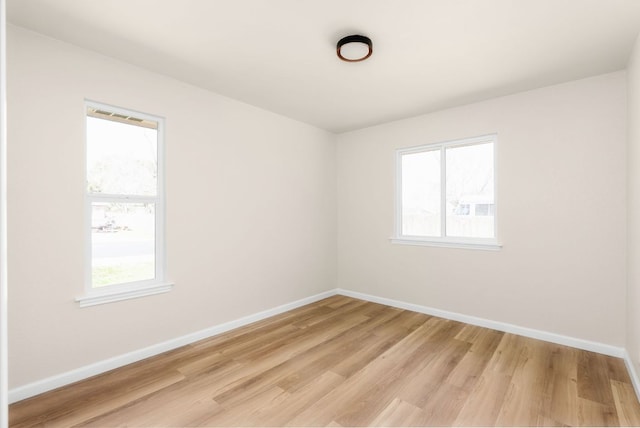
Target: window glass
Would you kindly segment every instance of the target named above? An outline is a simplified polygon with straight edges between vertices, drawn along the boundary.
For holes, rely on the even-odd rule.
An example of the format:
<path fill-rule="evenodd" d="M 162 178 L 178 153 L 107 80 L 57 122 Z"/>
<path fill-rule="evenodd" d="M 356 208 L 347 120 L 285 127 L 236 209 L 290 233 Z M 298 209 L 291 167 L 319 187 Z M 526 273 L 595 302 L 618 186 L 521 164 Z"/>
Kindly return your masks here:
<path fill-rule="evenodd" d="M 141 195 L 157 195 L 157 130 L 95 117 L 87 117 L 87 175 L 88 191 L 94 193 Z"/>
<path fill-rule="evenodd" d="M 487 205 L 493 203 L 494 196 L 493 165 L 493 143 L 486 143 L 446 148 L 446 197 L 447 211 L 446 236 L 481 238 L 489 238 L 494 236 L 494 227 L 493 214 L 489 215 Z M 464 218 L 456 214 L 456 210 L 460 205 L 475 206 L 475 210 L 470 210 Z"/>
<path fill-rule="evenodd" d="M 436 150 L 402 155 L 402 231 L 403 235 L 420 236 L 439 236 L 441 232 L 440 186 L 440 152 Z"/>
<path fill-rule="evenodd" d="M 155 204 L 125 203 L 110 203 L 98 202 L 92 204 L 92 228 L 91 232 L 92 250 L 92 283 L 94 287 L 123 283 L 155 279 Z"/>

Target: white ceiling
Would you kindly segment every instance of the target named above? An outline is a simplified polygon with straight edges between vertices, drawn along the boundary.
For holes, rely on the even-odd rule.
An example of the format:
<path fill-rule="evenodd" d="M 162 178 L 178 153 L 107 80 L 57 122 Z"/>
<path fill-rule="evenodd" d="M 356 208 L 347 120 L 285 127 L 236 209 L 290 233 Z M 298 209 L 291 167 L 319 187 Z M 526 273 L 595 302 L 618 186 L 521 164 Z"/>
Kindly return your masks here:
<path fill-rule="evenodd" d="M 617 70 L 623 69 L 640 28 L 640 0 L 105 0 L 8 0 L 8 18 L 11 23 L 156 71 L 245 102 L 337 133 L 476 101 Z M 342 36 L 358 33 L 373 39 L 373 56 L 363 63 L 344 63 L 335 56 L 335 44 Z"/>

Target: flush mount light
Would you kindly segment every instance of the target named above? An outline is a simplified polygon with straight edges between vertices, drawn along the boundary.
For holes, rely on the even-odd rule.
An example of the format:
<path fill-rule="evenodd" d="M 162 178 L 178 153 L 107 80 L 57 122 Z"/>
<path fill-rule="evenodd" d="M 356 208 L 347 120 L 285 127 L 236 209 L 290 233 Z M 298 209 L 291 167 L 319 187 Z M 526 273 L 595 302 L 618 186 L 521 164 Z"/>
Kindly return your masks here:
<path fill-rule="evenodd" d="M 370 38 L 360 35 L 350 35 L 339 40 L 337 44 L 337 55 L 341 60 L 349 62 L 357 62 L 362 61 L 370 57 L 372 53 L 372 42 Z"/>

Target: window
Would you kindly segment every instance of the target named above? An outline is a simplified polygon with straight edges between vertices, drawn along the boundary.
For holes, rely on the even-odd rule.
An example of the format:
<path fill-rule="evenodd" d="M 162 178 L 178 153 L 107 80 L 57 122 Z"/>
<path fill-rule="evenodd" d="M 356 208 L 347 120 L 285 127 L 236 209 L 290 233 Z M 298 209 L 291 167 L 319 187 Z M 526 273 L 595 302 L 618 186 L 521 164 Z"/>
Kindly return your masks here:
<path fill-rule="evenodd" d="M 165 282 L 164 249 L 163 151 L 163 122 L 161 118 L 94 103 L 86 102 L 86 234 L 87 238 L 86 285 L 87 296 L 77 299 L 82 306 L 104 303 L 168 291 L 171 286 Z"/>
<path fill-rule="evenodd" d="M 396 228 L 393 242 L 420 245 L 453 246 L 498 249 L 496 234 L 495 193 L 495 157 L 496 135 L 486 136 L 397 150 Z"/>

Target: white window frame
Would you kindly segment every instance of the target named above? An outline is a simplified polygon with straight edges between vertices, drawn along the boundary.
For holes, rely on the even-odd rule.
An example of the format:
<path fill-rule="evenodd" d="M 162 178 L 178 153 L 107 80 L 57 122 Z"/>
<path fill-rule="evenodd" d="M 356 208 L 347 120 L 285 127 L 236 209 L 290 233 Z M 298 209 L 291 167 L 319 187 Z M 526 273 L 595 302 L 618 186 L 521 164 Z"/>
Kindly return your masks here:
<path fill-rule="evenodd" d="M 167 292 L 171 290 L 174 285 L 166 280 L 165 218 L 165 184 L 164 118 L 132 110 L 92 101 L 85 100 L 83 112 L 83 118 L 85 130 L 85 147 L 84 202 L 84 228 L 85 256 L 84 295 L 75 299 L 81 307 L 84 307 L 130 299 Z M 93 193 L 89 192 L 86 180 L 87 175 L 86 152 L 88 145 L 86 127 L 88 108 L 92 108 L 151 121 L 157 122 L 157 196 L 143 196 L 135 195 Z M 155 279 L 101 286 L 97 288 L 92 286 L 92 205 L 96 202 L 155 203 Z"/>
<path fill-rule="evenodd" d="M 487 250 L 499 250 L 502 246 L 498 240 L 498 236 L 497 163 L 498 142 L 497 134 L 489 134 L 480 136 L 398 149 L 395 152 L 395 172 L 396 176 L 395 199 L 395 211 L 394 234 L 390 241 L 395 244 L 461 248 Z M 493 143 L 494 193 L 494 238 L 455 237 L 446 235 L 446 149 L 456 147 L 475 145 L 484 143 Z M 408 235 L 403 235 L 402 220 L 402 155 L 418 153 L 435 150 L 440 152 L 441 166 L 440 198 L 441 214 L 441 235 L 437 237 L 431 237 Z"/>

